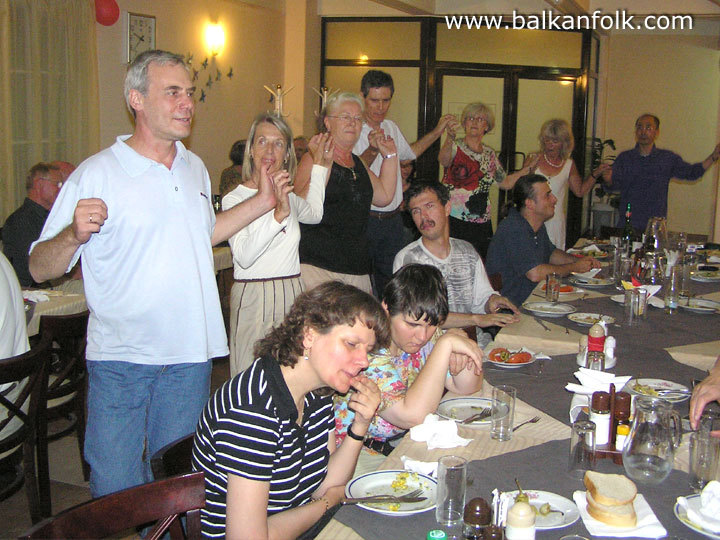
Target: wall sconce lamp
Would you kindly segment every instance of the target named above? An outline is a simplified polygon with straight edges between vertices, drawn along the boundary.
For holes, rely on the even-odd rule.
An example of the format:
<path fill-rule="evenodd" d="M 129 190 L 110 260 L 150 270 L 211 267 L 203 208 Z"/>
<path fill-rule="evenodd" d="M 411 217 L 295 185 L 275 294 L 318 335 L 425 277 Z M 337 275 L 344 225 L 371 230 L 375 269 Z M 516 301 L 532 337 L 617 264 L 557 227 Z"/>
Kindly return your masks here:
<path fill-rule="evenodd" d="M 225 44 L 225 33 L 223 27 L 219 24 L 208 24 L 205 29 L 205 40 L 207 48 L 212 56 L 216 56 L 222 52 Z"/>

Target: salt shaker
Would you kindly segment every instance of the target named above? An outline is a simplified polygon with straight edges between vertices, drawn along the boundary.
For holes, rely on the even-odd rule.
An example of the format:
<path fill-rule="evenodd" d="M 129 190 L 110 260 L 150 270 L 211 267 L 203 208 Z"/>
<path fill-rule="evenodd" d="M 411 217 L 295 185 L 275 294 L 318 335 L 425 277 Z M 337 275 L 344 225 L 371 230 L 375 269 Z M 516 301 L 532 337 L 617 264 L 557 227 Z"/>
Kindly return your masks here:
<path fill-rule="evenodd" d="M 609 443 L 609 435 L 611 423 L 610 408 L 610 396 L 608 392 L 599 391 L 592 394 L 591 404 L 589 416 L 589 420 L 595 423 L 596 427 L 596 446 L 605 445 Z"/>
<path fill-rule="evenodd" d="M 535 524 L 536 516 L 534 508 L 528 503 L 523 501 L 518 501 L 508 510 L 505 531 L 505 536 L 506 540 L 535 540 Z"/>

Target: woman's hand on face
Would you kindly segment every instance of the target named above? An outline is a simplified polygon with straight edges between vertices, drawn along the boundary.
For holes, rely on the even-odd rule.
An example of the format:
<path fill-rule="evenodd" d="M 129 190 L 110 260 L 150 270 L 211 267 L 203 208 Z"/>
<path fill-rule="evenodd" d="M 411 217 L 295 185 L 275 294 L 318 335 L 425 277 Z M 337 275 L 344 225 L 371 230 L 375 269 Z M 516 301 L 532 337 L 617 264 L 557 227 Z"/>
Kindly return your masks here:
<path fill-rule="evenodd" d="M 326 133 L 313 135 L 308 144 L 308 149 L 313 159 L 313 163 L 329 168 L 332 166 L 333 160 L 334 141 L 331 134 L 328 132 Z"/>
<path fill-rule="evenodd" d="M 381 399 L 381 394 L 377 385 L 365 375 L 360 374 L 353 378 L 351 385 L 353 389 L 349 402 L 349 408 L 355 412 L 355 418 L 353 425 L 357 423 L 363 424 L 365 429 L 369 425 L 375 415 Z"/>
<path fill-rule="evenodd" d="M 389 136 L 384 136 L 379 138 L 378 136 L 377 143 L 379 150 L 383 156 L 387 156 L 391 154 L 397 154 L 397 149 L 394 140 Z"/>
<path fill-rule="evenodd" d="M 272 183 L 275 196 L 277 202 L 274 213 L 275 220 L 279 223 L 283 221 L 290 213 L 289 193 L 293 190 L 290 184 L 290 176 L 287 170 L 282 170 L 273 174 L 270 179 Z M 263 174 L 267 175 L 268 166 L 261 169 L 261 180 Z"/>

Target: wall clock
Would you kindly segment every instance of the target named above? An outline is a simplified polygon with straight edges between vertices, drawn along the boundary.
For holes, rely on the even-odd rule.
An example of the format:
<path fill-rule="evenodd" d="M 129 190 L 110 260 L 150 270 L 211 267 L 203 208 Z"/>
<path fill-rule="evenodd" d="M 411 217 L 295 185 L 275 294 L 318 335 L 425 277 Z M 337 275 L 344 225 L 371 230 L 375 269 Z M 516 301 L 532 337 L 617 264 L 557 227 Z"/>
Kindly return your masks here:
<path fill-rule="evenodd" d="M 154 16 L 145 15 L 133 13 L 128 13 L 127 24 L 127 61 L 132 62 L 137 55 L 145 51 L 155 49 L 156 47 L 156 20 Z"/>

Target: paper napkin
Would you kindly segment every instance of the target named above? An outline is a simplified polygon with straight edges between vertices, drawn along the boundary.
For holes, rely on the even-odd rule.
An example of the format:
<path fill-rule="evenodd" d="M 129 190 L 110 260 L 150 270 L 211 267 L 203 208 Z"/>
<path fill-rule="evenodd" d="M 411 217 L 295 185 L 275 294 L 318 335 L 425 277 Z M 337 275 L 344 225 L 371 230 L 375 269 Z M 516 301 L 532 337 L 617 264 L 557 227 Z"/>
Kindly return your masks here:
<path fill-rule="evenodd" d="M 633 503 L 635 511 L 637 515 L 637 526 L 633 528 L 611 526 L 594 519 L 587 512 L 586 491 L 574 491 L 573 498 L 578 508 L 584 524 L 588 531 L 592 536 L 603 537 L 629 537 L 652 538 L 661 538 L 666 536 L 667 532 L 655 515 L 652 509 L 641 493 L 637 495 Z"/>
<path fill-rule="evenodd" d="M 440 420 L 440 417 L 434 414 L 428 414 L 425 418 L 423 423 L 410 429 L 410 435 L 412 440 L 418 442 L 426 442 L 429 450 L 441 448 L 445 449 L 468 445 L 472 439 L 465 439 L 459 436 L 456 422 L 452 420 Z"/>
<path fill-rule="evenodd" d="M 437 461 L 431 462 L 416 460 L 406 456 L 400 456 L 405 470 L 419 473 L 434 477 L 437 475 L 437 469 L 438 465 Z"/>
<path fill-rule="evenodd" d="M 49 297 L 44 291 L 34 290 L 23 290 L 23 298 L 30 301 L 37 302 L 42 302 L 49 301 Z"/>
<path fill-rule="evenodd" d="M 720 520 L 716 516 L 720 515 L 720 482 L 713 480 L 707 484 L 701 493 L 700 500 L 701 505 L 699 511 L 697 511 L 689 506 L 685 497 L 678 497 L 677 502 L 686 510 L 688 518 L 695 524 L 713 533 L 720 533 Z"/>
<path fill-rule="evenodd" d="M 600 272 L 602 270 L 599 268 L 595 268 L 583 273 L 572 272 L 577 277 L 587 279 L 592 278 Z"/>

